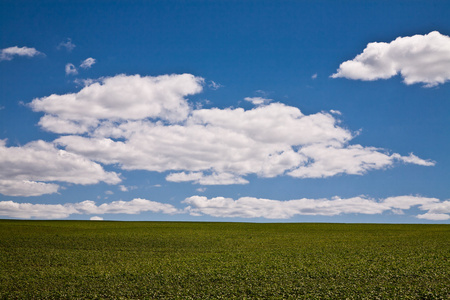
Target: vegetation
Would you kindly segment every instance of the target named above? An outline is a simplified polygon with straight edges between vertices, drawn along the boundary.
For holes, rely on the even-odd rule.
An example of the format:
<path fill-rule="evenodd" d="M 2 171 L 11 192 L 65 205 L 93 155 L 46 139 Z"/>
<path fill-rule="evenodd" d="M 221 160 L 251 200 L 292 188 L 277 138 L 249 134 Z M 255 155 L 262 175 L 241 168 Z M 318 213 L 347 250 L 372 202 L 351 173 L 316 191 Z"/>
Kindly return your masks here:
<path fill-rule="evenodd" d="M 450 225 L 327 224 L 273 224 L 227 223 L 58 221 L 31 221 L 1 220 L 0 228 L 0 299 L 121 299 L 247 299 L 346 299 L 450 299 Z"/>

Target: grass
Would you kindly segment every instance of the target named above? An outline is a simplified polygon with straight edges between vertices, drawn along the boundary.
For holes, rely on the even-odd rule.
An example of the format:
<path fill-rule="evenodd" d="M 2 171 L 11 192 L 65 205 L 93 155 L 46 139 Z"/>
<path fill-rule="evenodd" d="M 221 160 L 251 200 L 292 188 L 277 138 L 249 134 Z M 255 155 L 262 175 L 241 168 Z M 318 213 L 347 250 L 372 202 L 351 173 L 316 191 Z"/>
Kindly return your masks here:
<path fill-rule="evenodd" d="M 272 224 L 226 223 L 140 222 L 37 221 L 0 220 L 0 299 L 249 299 L 450 299 L 450 225 L 328 224 Z"/>

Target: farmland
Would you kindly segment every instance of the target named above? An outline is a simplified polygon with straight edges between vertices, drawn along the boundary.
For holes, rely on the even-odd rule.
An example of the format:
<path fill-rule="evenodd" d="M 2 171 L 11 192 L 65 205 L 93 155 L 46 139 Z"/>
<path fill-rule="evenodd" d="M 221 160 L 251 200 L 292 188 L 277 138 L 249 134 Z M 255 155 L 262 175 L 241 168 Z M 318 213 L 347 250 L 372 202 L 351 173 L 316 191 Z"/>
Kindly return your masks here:
<path fill-rule="evenodd" d="M 334 298 L 375 299 L 397 298 L 408 299 L 450 299 L 450 225 L 334 224 L 316 224 L 310 223 L 288 224 L 162 222 L 31 221 L 0 220 L 0 299 L 53 299 L 57 298 L 94 299 L 231 299 L 294 299 Z"/>

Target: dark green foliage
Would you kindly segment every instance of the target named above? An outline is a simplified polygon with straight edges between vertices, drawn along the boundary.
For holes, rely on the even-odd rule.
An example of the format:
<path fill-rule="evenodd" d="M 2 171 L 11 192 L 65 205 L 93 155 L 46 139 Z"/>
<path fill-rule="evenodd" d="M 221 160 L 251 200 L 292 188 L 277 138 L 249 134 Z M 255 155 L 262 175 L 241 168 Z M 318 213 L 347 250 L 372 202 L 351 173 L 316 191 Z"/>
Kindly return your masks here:
<path fill-rule="evenodd" d="M 189 223 L 161 222 L 24 221 L 2 220 L 0 226 L 0 299 L 175 299 L 295 299 L 299 298 L 308 299 L 450 299 L 450 225 L 316 224 Z"/>

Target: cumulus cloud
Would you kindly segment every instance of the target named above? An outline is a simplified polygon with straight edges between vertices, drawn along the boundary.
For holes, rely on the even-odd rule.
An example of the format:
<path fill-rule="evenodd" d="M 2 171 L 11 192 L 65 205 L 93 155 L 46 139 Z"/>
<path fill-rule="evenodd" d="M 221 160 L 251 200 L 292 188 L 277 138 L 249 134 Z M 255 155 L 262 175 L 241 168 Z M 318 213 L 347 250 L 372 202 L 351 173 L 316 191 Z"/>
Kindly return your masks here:
<path fill-rule="evenodd" d="M 41 98 L 37 98 L 32 101 L 31 106 L 34 111 L 41 111 L 46 113 L 39 123 L 45 129 L 59 133 L 82 133 L 87 131 L 89 127 L 96 126 L 100 120 L 108 119 L 112 121 L 131 120 L 138 120 L 148 118 L 157 118 L 169 121 L 177 122 L 185 119 L 189 112 L 189 105 L 185 97 L 202 91 L 203 79 L 189 74 L 165 75 L 156 77 L 135 75 L 131 76 L 119 75 L 112 77 L 107 77 L 86 86 L 77 93 L 61 95 L 53 95 Z"/>
<path fill-rule="evenodd" d="M 436 220 L 449 220 L 450 218 L 450 202 L 448 199 L 447 201 L 439 202 L 431 202 L 425 203 L 419 208 L 422 210 L 427 210 L 427 213 L 420 215 L 416 216 L 421 219 Z"/>
<path fill-rule="evenodd" d="M 16 56 L 20 56 L 33 57 L 39 55 L 45 55 L 34 48 L 24 47 L 19 47 L 15 46 L 13 47 L 5 48 L 1 50 L 0 55 L 0 61 L 7 60 L 7 61 L 11 60 Z"/>
<path fill-rule="evenodd" d="M 202 185 L 247 183 L 243 176 L 254 174 L 265 178 L 286 175 L 301 178 L 316 178 L 333 176 L 339 174 L 363 174 L 370 170 L 387 168 L 398 162 L 432 165 L 435 163 L 415 157 L 388 153 L 382 149 L 347 144 L 353 137 L 351 132 L 338 126 L 338 121 L 331 114 L 323 113 L 304 115 L 296 108 L 276 103 L 250 110 L 236 109 L 205 109 L 192 111 L 185 122 L 178 124 L 167 124 L 145 120 L 124 122 L 120 124 L 105 122 L 92 131 L 92 136 L 63 136 L 54 141 L 68 150 L 105 164 L 116 164 L 127 170 L 144 170 L 161 172 L 170 171 L 182 171 L 169 174 L 165 179 L 176 182 L 191 181 Z"/>
<path fill-rule="evenodd" d="M 430 87 L 447 82 L 450 78 L 450 37 L 434 31 L 425 35 L 416 35 L 409 37 L 400 37 L 389 43 L 379 42 L 369 43 L 362 53 L 358 55 L 353 59 L 342 63 L 336 73 L 330 76 L 334 78 L 342 77 L 350 79 L 368 80 L 387 79 L 399 74 L 403 77 L 404 81 L 407 85 L 418 83 L 423 83 L 426 87 Z"/>
<path fill-rule="evenodd" d="M 65 67 L 65 71 L 66 75 L 74 75 L 78 74 L 78 72 L 75 66 L 71 63 L 67 63 Z"/>
<path fill-rule="evenodd" d="M 64 48 L 69 52 L 71 52 L 76 46 L 77 45 L 73 44 L 71 39 L 69 38 L 66 39 L 66 40 L 60 43 L 57 47 L 58 51 L 59 50 L 63 48 Z"/>
<path fill-rule="evenodd" d="M 94 216 L 89 219 L 92 221 L 102 221 L 103 219 L 103 218 L 98 216 Z"/>
<path fill-rule="evenodd" d="M 322 216 L 332 216 L 344 214 L 367 214 L 372 215 L 386 212 L 390 212 L 398 214 L 399 210 L 408 209 L 414 206 L 419 206 L 419 210 L 429 210 L 425 214 L 416 216 L 419 218 L 433 220 L 446 220 L 450 218 L 450 212 L 449 201 L 440 202 L 439 199 L 414 196 L 403 196 L 386 198 L 378 201 L 363 197 L 356 197 L 345 199 L 337 197 L 330 199 L 300 199 L 284 201 L 265 199 L 250 197 L 243 197 L 236 200 L 230 198 L 218 197 L 209 199 L 203 196 L 192 196 L 183 201 L 186 205 L 190 205 L 185 210 L 194 216 L 207 215 L 215 217 L 236 218 L 256 218 L 279 219 L 288 219 L 297 215 Z M 440 208 L 435 212 L 436 207 Z"/>
<path fill-rule="evenodd" d="M 11 196 L 23 196 L 27 197 L 32 196 L 40 196 L 40 195 L 57 193 L 59 189 L 59 185 L 51 183 L 38 182 L 27 180 L 17 180 L 0 179 L 0 194 Z"/>
<path fill-rule="evenodd" d="M 148 77 L 119 75 L 94 81 L 84 87 L 77 93 L 57 95 L 34 99 L 30 105 L 34 111 L 40 111 L 45 113 L 38 123 L 46 130 L 61 134 L 72 134 L 59 137 L 53 142 L 69 151 L 104 164 L 111 164 L 126 170 L 143 170 L 161 172 L 171 171 L 166 180 L 176 182 L 191 182 L 203 185 L 230 184 L 244 184 L 249 182 L 244 177 L 251 174 L 266 178 L 284 175 L 301 178 L 316 178 L 334 176 L 340 174 L 363 174 L 371 170 L 387 168 L 399 162 L 430 166 L 435 163 L 412 155 L 404 156 L 381 149 L 349 144 L 355 134 L 340 125 L 339 113 L 335 111 L 304 115 L 298 108 L 278 103 L 270 103 L 247 110 L 241 108 L 209 109 L 193 108 L 186 97 L 202 91 L 203 79 L 189 74 Z"/>
<path fill-rule="evenodd" d="M 88 69 L 92 67 L 92 65 L 96 63 L 96 60 L 93 58 L 89 58 L 85 59 L 81 64 L 80 67 L 86 69 Z"/>
<path fill-rule="evenodd" d="M 50 143 L 42 141 L 37 141 L 31 142 L 21 147 L 6 147 L 6 140 L 0 140 L 0 193 L 5 195 L 14 196 L 35 196 L 54 193 L 58 191 L 59 185 L 50 182 L 65 182 L 84 185 L 91 184 L 95 184 L 101 181 L 111 184 L 118 184 L 121 180 L 117 173 L 104 171 L 102 166 L 82 156 L 55 147 Z"/>
<path fill-rule="evenodd" d="M 115 214 L 139 214 L 142 212 L 149 212 L 169 214 L 175 214 L 181 212 L 172 205 L 139 198 L 128 201 L 115 201 L 98 205 L 93 201 L 88 200 L 77 203 L 68 203 L 63 205 L 59 204 L 42 204 L 20 203 L 12 201 L 0 201 L 0 216 L 5 216 L 15 218 L 20 218 L 27 219 L 31 218 L 46 219 L 57 219 L 66 218 L 74 214 L 90 215 Z M 102 217 L 95 216 L 97 220 Z"/>

